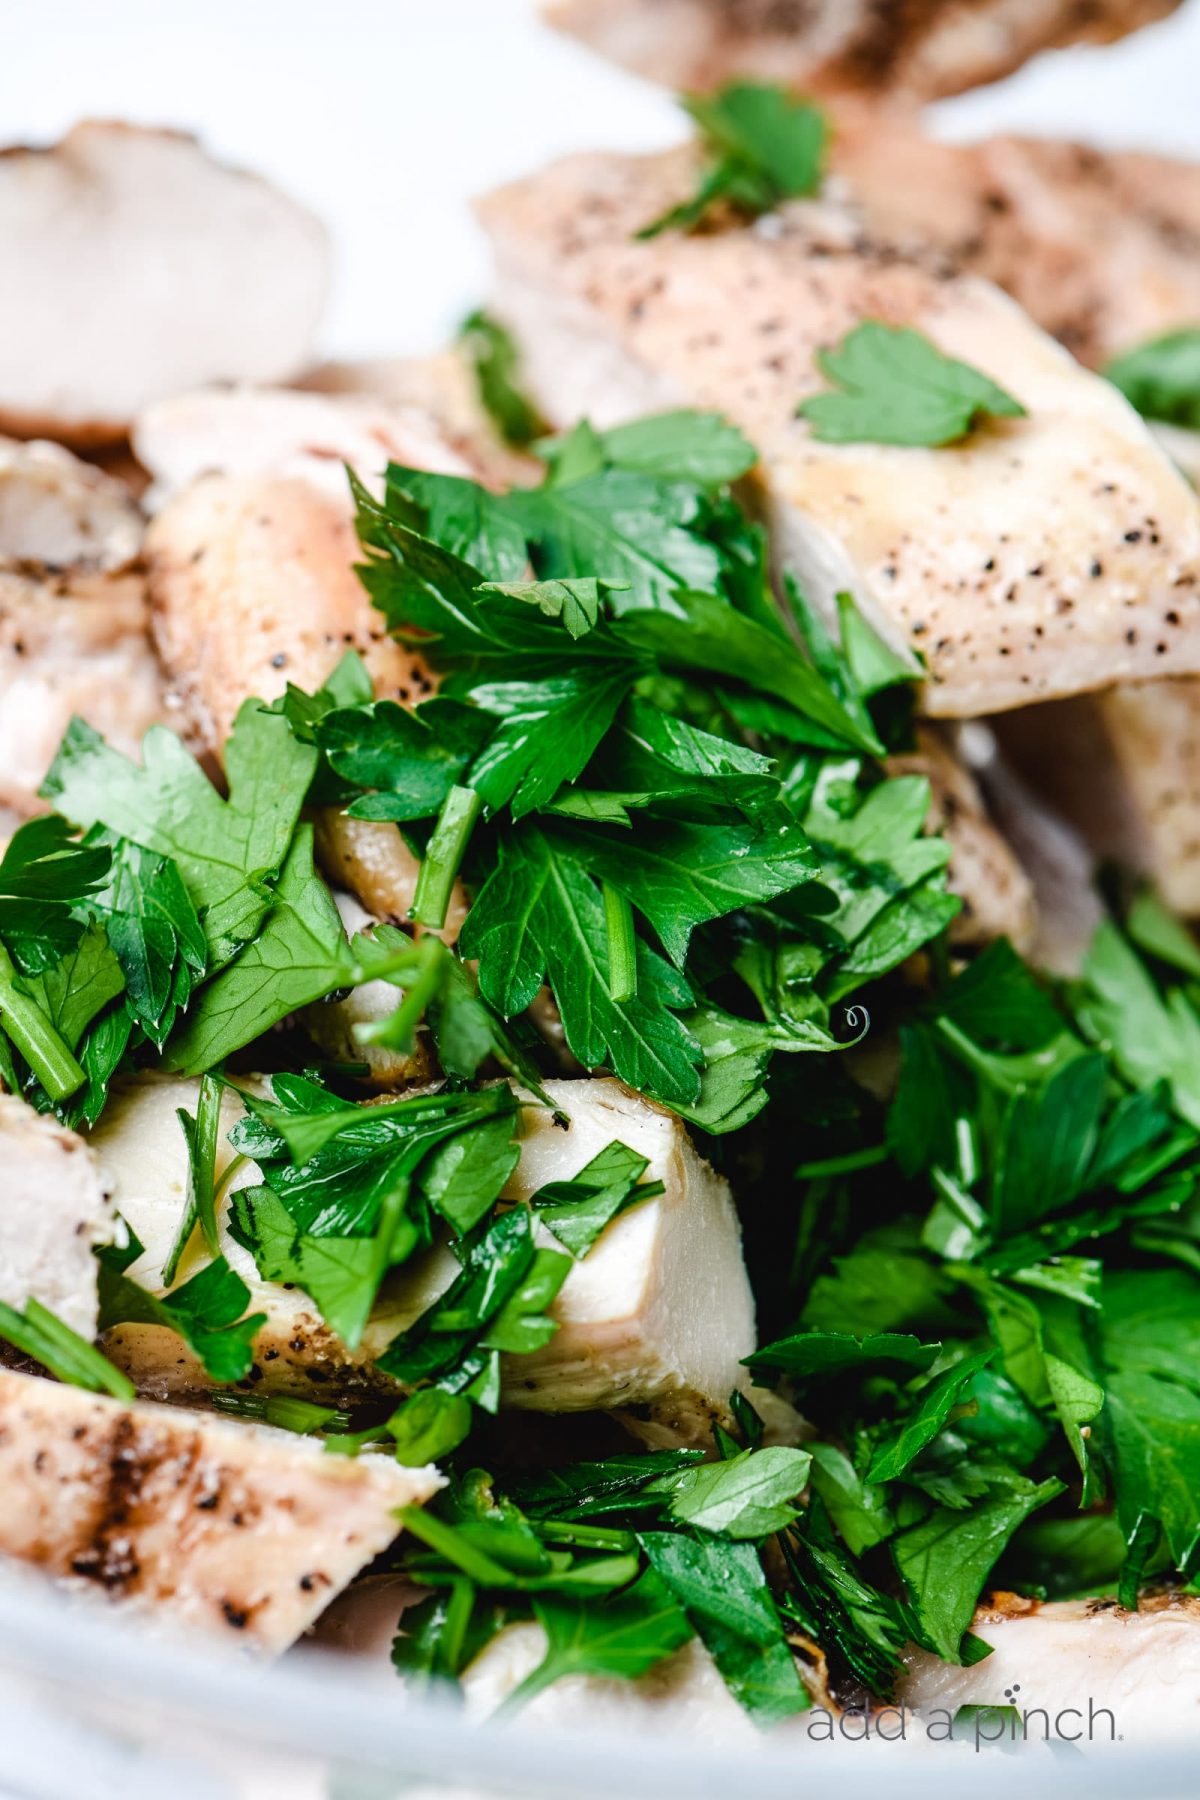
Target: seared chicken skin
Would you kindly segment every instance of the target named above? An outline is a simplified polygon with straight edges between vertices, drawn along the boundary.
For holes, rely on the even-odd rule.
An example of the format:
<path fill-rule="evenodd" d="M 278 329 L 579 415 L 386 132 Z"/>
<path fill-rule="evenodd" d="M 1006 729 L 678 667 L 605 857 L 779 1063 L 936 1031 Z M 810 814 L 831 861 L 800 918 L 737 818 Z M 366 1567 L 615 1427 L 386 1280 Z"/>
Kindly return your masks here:
<path fill-rule="evenodd" d="M 22 436 L 47 436 L 87 447 L 120 441 L 142 407 L 163 396 L 213 380 L 285 380 L 307 364 L 328 287 L 329 255 L 325 231 L 313 217 L 260 179 L 214 162 L 186 135 L 112 123 L 80 123 L 52 150 L 9 149 L 0 160 L 0 239 L 5 245 L 5 279 L 0 297 L 0 342 L 20 349 L 5 358 L 0 383 L 0 427 Z"/>
<path fill-rule="evenodd" d="M 759 449 L 767 510 L 778 554 L 812 601 L 831 612 L 837 590 L 848 590 L 884 635 L 923 651 L 929 669 L 923 704 L 935 716 L 969 717 L 1129 679 L 1200 670 L 1200 504 L 1119 393 L 1083 370 L 995 289 L 863 241 L 851 218 L 824 205 L 796 202 L 765 224 L 635 243 L 633 233 L 690 189 L 695 153 L 688 150 L 647 158 L 574 156 L 490 196 L 480 208 L 500 265 L 499 310 L 517 331 L 536 400 L 560 424 L 587 414 L 601 427 L 663 405 L 696 405 L 726 412 Z M 814 358 L 866 316 L 923 331 L 941 351 L 989 373 L 1025 405 L 1029 417 L 990 422 L 959 444 L 938 450 L 820 443 L 796 412 L 797 402 L 827 386 Z"/>
<path fill-rule="evenodd" d="M 889 92 L 921 100 L 957 93 L 1009 74 L 1041 50 L 1081 42 L 1107 43 L 1171 13 L 1180 0 L 1094 0 L 1082 6 L 1075 0 L 913 0 L 881 4 L 873 0 L 653 0 L 547 0 L 548 20 L 638 73 L 676 89 L 709 90 L 737 76 L 829 91 Z"/>
<path fill-rule="evenodd" d="M 165 1627 L 214 1634 L 259 1653 L 278 1654 L 303 1634 L 329 1602 L 398 1535 L 397 1508 L 427 1500 L 443 1482 L 433 1468 L 403 1468 L 390 1459 L 330 1457 L 310 1439 L 176 1409 L 127 1404 L 33 1376 L 0 1370 L 0 1555 L 33 1565 L 71 1592 L 92 1594 Z"/>
<path fill-rule="evenodd" d="M 571 1272 L 552 1309 L 560 1329 L 544 1348 L 507 1366 L 504 1404 L 549 1413 L 638 1406 L 652 1414 L 659 1429 L 685 1439 L 702 1438 L 746 1375 L 739 1362 L 755 1346 L 753 1305 L 741 1256 L 739 1226 L 727 1185 L 696 1153 L 680 1121 L 611 1080 L 547 1082 L 547 1091 L 572 1121 L 564 1132 L 543 1108 L 530 1104 L 521 1117 L 521 1160 L 506 1195 L 523 1201 L 548 1182 L 568 1179 L 615 1139 L 648 1156 L 647 1180 L 661 1179 L 667 1191 L 621 1214 Z M 249 1254 L 222 1230 L 222 1251 L 251 1288 L 251 1308 L 268 1314 L 254 1347 L 262 1389 L 313 1394 L 314 1370 L 324 1397 L 396 1386 L 371 1366 L 393 1336 L 427 1308 L 458 1274 L 459 1264 L 446 1248 L 393 1272 L 383 1290 L 358 1350 L 352 1352 L 325 1326 L 312 1302 L 298 1289 L 263 1283 Z M 114 1205 L 146 1247 L 131 1276 L 154 1291 L 160 1288 L 162 1268 L 174 1239 L 186 1193 L 187 1155 L 175 1109 L 195 1106 L 197 1082 L 153 1075 L 118 1085 L 90 1141 Z M 179 1339 L 162 1327 L 125 1324 L 106 1333 L 105 1352 L 150 1395 L 189 1397 L 208 1391 L 209 1380 Z M 225 1091 L 218 1174 L 233 1156 L 225 1138 L 240 1113 L 235 1093 Z M 246 1164 L 231 1178 L 231 1191 L 259 1180 L 255 1167 Z"/>

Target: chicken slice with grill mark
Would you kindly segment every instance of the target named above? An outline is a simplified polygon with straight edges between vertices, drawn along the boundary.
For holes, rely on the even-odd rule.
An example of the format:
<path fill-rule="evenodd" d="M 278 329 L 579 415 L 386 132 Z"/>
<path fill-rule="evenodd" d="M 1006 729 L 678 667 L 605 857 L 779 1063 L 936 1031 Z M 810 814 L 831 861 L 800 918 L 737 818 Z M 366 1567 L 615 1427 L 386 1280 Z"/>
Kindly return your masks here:
<path fill-rule="evenodd" d="M 82 1138 L 15 1096 L 0 1093 L 0 1161 L 4 1170 L 4 1197 L 0 1212 L 0 1300 L 20 1310 L 34 1298 L 84 1338 L 93 1338 L 97 1323 L 97 1268 L 92 1247 L 111 1238 L 112 1209 L 93 1157 Z"/>
<path fill-rule="evenodd" d="M 616 1139 L 649 1157 L 646 1179 L 663 1181 L 666 1191 L 619 1216 L 571 1272 L 552 1309 L 560 1329 L 541 1351 L 504 1361 L 504 1405 L 541 1412 L 648 1409 L 657 1431 L 684 1440 L 703 1438 L 745 1376 L 740 1360 L 754 1348 L 753 1304 L 741 1254 L 740 1230 L 728 1187 L 696 1153 L 680 1121 L 610 1079 L 547 1082 L 547 1091 L 571 1121 L 564 1132 L 539 1105 L 523 1108 L 520 1125 L 521 1161 L 505 1194 L 520 1202 L 551 1181 L 566 1180 Z M 389 1276 L 358 1350 L 352 1352 L 330 1331 L 302 1291 L 262 1282 L 250 1255 L 222 1228 L 222 1251 L 251 1288 L 251 1308 L 269 1314 L 254 1347 L 261 1388 L 329 1397 L 397 1387 L 372 1366 L 391 1338 L 423 1312 L 453 1280 L 460 1267 L 447 1248 L 438 1248 Z M 152 1076 L 117 1084 L 90 1141 L 114 1205 L 146 1248 L 130 1275 L 154 1291 L 177 1230 L 186 1194 L 187 1156 L 175 1109 L 195 1109 L 196 1081 Z M 177 1336 L 161 1327 L 124 1324 L 106 1333 L 105 1350 L 148 1394 L 196 1397 L 211 1383 Z M 240 1112 L 235 1094 L 225 1091 L 218 1173 L 233 1154 L 224 1138 Z M 249 1164 L 233 1174 L 231 1191 L 259 1180 Z"/>
<path fill-rule="evenodd" d="M 125 1612 L 177 1631 L 203 1631 L 264 1655 L 279 1654 L 297 1639 L 361 1569 L 392 1542 L 398 1531 L 397 1508 L 427 1500 L 443 1483 L 434 1468 L 403 1468 L 389 1459 L 327 1457 L 318 1443 L 284 1432 L 225 1421 L 180 1409 L 125 1403 L 33 1376 L 0 1370 L 0 1481 L 6 1500 L 0 1519 L 0 1556 L 33 1565 L 71 1593 L 101 1596 Z"/>
<path fill-rule="evenodd" d="M 87 122 L 49 150 L 14 148 L 0 156 L 0 236 L 5 246 L 5 279 L 0 297 L 0 340 L 21 350 L 6 358 L 0 382 L 0 426 L 23 436 L 47 436 L 85 446 L 119 442 L 142 407 L 163 396 L 213 380 L 285 380 L 307 365 L 329 285 L 329 252 L 325 230 L 311 215 L 259 178 L 214 162 L 186 135 L 107 122 Z"/>
<path fill-rule="evenodd" d="M 1009 74 L 1042 50 L 1081 42 L 1108 43 L 1172 13 L 1180 0 L 1026 0 L 912 0 L 880 5 L 877 0 L 548 0 L 549 21 L 639 74 L 677 89 L 708 90 L 740 76 L 791 86 L 897 94 L 923 100 L 954 94 Z"/>
<path fill-rule="evenodd" d="M 848 590 L 884 636 L 922 650 L 929 666 L 923 705 L 935 716 L 970 717 L 1131 679 L 1200 671 L 1200 504 L 1121 395 L 1083 369 L 996 289 L 864 241 L 850 216 L 826 205 L 795 202 L 759 225 L 635 243 L 633 233 L 687 191 L 695 168 L 691 149 L 641 159 L 599 154 L 572 157 L 492 195 L 480 207 L 499 267 L 498 310 L 518 335 L 534 397 L 562 425 L 586 414 L 602 427 L 664 405 L 694 405 L 724 411 L 756 445 L 777 555 L 813 601 L 831 613 L 836 591 Z M 1025 405 L 1029 417 L 987 423 L 961 444 L 941 449 L 822 444 L 795 412 L 798 401 L 827 386 L 813 358 L 866 317 L 920 330 L 941 350 L 997 379 Z"/>

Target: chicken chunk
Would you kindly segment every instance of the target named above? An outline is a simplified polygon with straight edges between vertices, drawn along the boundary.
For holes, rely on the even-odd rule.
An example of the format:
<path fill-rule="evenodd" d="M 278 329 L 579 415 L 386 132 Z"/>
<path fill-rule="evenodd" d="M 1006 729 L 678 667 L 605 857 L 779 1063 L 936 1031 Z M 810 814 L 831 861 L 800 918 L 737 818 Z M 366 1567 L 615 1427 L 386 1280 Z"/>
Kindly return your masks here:
<path fill-rule="evenodd" d="M 55 444 L 0 439 L 0 565 L 36 565 L 53 569 L 73 568 L 106 573 L 123 569 L 138 556 L 144 531 L 140 510 L 124 485 Z"/>
<path fill-rule="evenodd" d="M 1170 908 L 1188 917 L 1200 917 L 1200 683 L 1195 679 L 1124 685 L 1070 702 L 1011 715 L 996 723 L 1006 752 L 1029 785 L 1075 826 L 1099 857 L 1110 858 L 1152 879 Z"/>
<path fill-rule="evenodd" d="M 840 110 L 833 150 L 833 190 L 851 204 L 869 234 L 918 253 L 932 246 L 954 270 L 990 279 L 1016 299 L 1034 320 L 1089 366 L 1100 367 L 1130 347 L 1200 317 L 1200 165 L 1171 158 L 1032 138 L 996 137 L 969 144 L 942 143 L 925 135 L 909 115 L 865 107 Z"/>
<path fill-rule="evenodd" d="M 120 441 L 138 411 L 155 399 L 208 381 L 287 379 L 307 364 L 329 284 L 329 252 L 325 231 L 312 216 L 260 179 L 214 162 L 186 135 L 106 122 L 80 123 L 52 150 L 9 149 L 0 160 L 0 238 L 5 246 L 5 279 L 0 297 L 0 341 L 21 349 L 6 358 L 0 382 L 0 426 L 22 436 L 48 436 L 82 446 Z"/>
<path fill-rule="evenodd" d="M 436 416 L 420 402 L 356 394 L 330 396 L 278 388 L 206 389 L 173 395 L 147 407 L 136 419 L 131 437 L 138 459 L 152 478 L 150 501 L 156 507 L 202 476 L 217 473 L 238 477 L 270 476 L 305 479 L 350 510 L 350 497 L 345 465 L 371 484 L 389 461 L 448 474 L 467 474 L 467 466 L 441 434 Z"/>
<path fill-rule="evenodd" d="M 327 1604 L 397 1535 L 396 1508 L 426 1501 L 443 1483 L 434 1468 L 404 1468 L 384 1458 L 334 1458 L 308 1439 L 176 1409 L 120 1402 L 32 1376 L 0 1370 L 0 1483 L 6 1498 L 0 1521 L 0 1556 L 32 1564 L 71 1592 L 92 1594 L 163 1627 L 214 1634 L 259 1653 L 278 1654 L 305 1631 Z"/>
<path fill-rule="evenodd" d="M 500 265 L 499 312 L 517 332 L 535 398 L 561 424 L 586 414 L 602 427 L 661 406 L 693 404 L 725 412 L 756 445 L 778 557 L 830 617 L 837 591 L 848 590 L 885 637 L 923 650 L 929 669 L 923 704 L 934 716 L 971 717 L 1129 679 L 1200 671 L 1200 504 L 1121 395 L 1073 361 L 994 288 L 863 242 L 853 219 L 823 204 L 795 202 L 764 224 L 635 243 L 633 233 L 689 189 L 693 152 L 642 158 L 574 156 L 490 196 L 480 208 Z M 797 402 L 827 386 L 814 357 L 866 317 L 922 331 L 940 350 L 993 376 L 1026 406 L 1028 417 L 991 422 L 945 450 L 820 443 L 796 413 Z"/>
<path fill-rule="evenodd" d="M 304 477 L 212 475 L 199 479 L 166 506 L 152 522 L 146 542 L 155 642 L 198 746 L 220 753 L 242 702 L 251 694 L 272 701 L 292 683 L 310 691 L 320 688 L 347 647 L 363 654 L 380 695 L 411 702 L 432 688 L 421 659 L 391 640 L 353 569 L 359 546 L 346 502 L 323 493 Z"/>
<path fill-rule="evenodd" d="M 753 1304 L 741 1256 L 739 1227 L 727 1185 L 697 1155 L 679 1121 L 610 1080 L 547 1083 L 548 1092 L 571 1120 L 565 1132 L 538 1106 L 522 1113 L 520 1164 L 506 1193 L 513 1201 L 526 1200 L 546 1182 L 567 1179 L 616 1139 L 650 1158 L 646 1179 L 661 1179 L 666 1191 L 619 1216 L 571 1273 L 553 1306 L 560 1329 L 543 1349 L 505 1364 L 504 1404 L 542 1412 L 647 1407 L 660 1426 L 686 1438 L 702 1437 L 735 1386 L 746 1385 L 741 1360 L 754 1346 Z M 444 1248 L 390 1276 L 358 1350 L 353 1353 L 330 1331 L 302 1291 L 262 1283 L 250 1255 L 223 1230 L 222 1251 L 251 1287 L 252 1307 L 269 1315 L 255 1345 L 263 1390 L 348 1394 L 395 1385 L 372 1365 L 393 1336 L 420 1315 L 454 1279 L 460 1265 Z M 177 1231 L 186 1193 L 187 1155 L 175 1109 L 195 1109 L 196 1082 L 168 1077 L 145 1077 L 116 1086 L 90 1141 L 115 1205 L 146 1248 L 130 1275 L 151 1289 L 160 1289 L 162 1268 Z M 105 1351 L 148 1392 L 185 1396 L 205 1391 L 208 1380 L 180 1341 L 163 1327 L 120 1325 L 106 1335 Z M 219 1173 L 233 1154 L 224 1140 L 240 1109 L 235 1094 L 225 1092 Z M 258 1173 L 247 1164 L 232 1177 L 231 1190 L 256 1182 Z"/>
<path fill-rule="evenodd" d="M 71 718 L 80 715 L 123 754 L 137 757 L 144 733 L 152 725 L 171 721 L 161 670 L 148 635 L 149 613 L 144 580 L 138 571 L 112 575 L 73 572 L 28 574 L 0 571 L 0 804 L 24 815 L 45 809 L 38 791 Z"/>
<path fill-rule="evenodd" d="M 443 438 L 485 484 L 499 488 L 537 483 L 544 471 L 544 464 L 534 457 L 505 443 L 482 403 L 476 374 L 465 348 L 457 344 L 429 356 L 329 363 L 321 366 L 302 380 L 304 388 L 324 394 L 367 397 L 382 402 L 421 410 L 434 419 Z"/>
<path fill-rule="evenodd" d="M 1180 0 L 1096 0 L 1082 7 L 1076 0 L 912 0 L 907 4 L 879 4 L 877 0 L 814 0 L 800 6 L 773 0 L 548 0 L 549 21 L 636 72 L 677 89 L 708 90 L 738 76 L 809 88 L 897 93 L 923 100 L 953 94 L 1007 75 L 1044 49 L 1080 42 L 1108 43 L 1171 13 Z"/>
<path fill-rule="evenodd" d="M 91 1250 L 111 1237 L 112 1211 L 93 1157 L 81 1138 L 15 1096 L 0 1094 L 0 1160 L 4 1169 L 4 1200 L 0 1210 L 0 1300 L 20 1310 L 32 1297 L 88 1340 L 95 1335 L 97 1320 L 97 1266 Z"/>
<path fill-rule="evenodd" d="M 1043 1603 L 1002 1595 L 975 1617 L 971 1631 L 991 1647 L 991 1655 L 969 1667 L 954 1667 L 924 1652 L 914 1651 L 898 1699 L 922 1712 L 938 1708 L 954 1713 L 960 1705 L 1012 1706 L 1029 1717 L 1025 1732 L 1034 1741 L 1042 1734 L 1102 1746 L 1122 1738 L 1126 1744 L 1153 1746 L 1165 1738 L 1194 1734 L 1200 1706 L 1200 1604 L 1193 1598 L 1151 1600 L 1131 1614 L 1109 1599 Z M 1049 1715 L 1049 1727 L 1035 1708 Z"/>
<path fill-rule="evenodd" d="M 925 830 L 945 837 L 952 851 L 947 873 L 949 890 L 963 900 L 962 910 L 949 928 L 953 943 L 976 946 L 1006 935 L 1021 951 L 1030 948 L 1036 929 L 1036 907 L 1032 885 L 1014 851 L 989 818 L 985 800 L 969 768 L 936 728 L 919 729 L 914 751 L 888 758 L 888 770 L 895 775 L 916 774 L 929 781 L 931 802 Z"/>
<path fill-rule="evenodd" d="M 420 865 L 395 823 L 357 819 L 333 808 L 322 808 L 316 815 L 316 843 L 319 860 L 333 881 L 351 890 L 366 912 L 377 921 L 404 924 L 414 898 Z M 447 943 L 456 941 L 467 912 L 467 900 L 460 883 L 454 883 L 444 926 L 437 932 Z"/>

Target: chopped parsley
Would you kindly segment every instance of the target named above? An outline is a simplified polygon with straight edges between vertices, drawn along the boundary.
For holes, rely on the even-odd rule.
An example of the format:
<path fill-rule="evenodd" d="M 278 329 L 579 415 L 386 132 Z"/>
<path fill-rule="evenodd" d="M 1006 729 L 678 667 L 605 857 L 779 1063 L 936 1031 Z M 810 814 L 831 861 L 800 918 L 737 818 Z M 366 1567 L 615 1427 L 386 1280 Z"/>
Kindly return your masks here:
<path fill-rule="evenodd" d="M 1163 335 L 1134 348 L 1110 362 L 1103 371 L 1143 416 L 1192 429 L 1200 429 L 1200 329 L 1189 327 Z"/>
<path fill-rule="evenodd" d="M 817 108 L 774 85 L 738 81 L 712 95 L 687 95 L 680 103 L 698 128 L 706 162 L 694 194 L 642 229 L 637 235 L 645 240 L 671 229 L 693 231 L 717 205 L 724 205 L 750 218 L 769 212 L 786 199 L 810 197 L 820 189 L 828 131 L 824 116 Z"/>

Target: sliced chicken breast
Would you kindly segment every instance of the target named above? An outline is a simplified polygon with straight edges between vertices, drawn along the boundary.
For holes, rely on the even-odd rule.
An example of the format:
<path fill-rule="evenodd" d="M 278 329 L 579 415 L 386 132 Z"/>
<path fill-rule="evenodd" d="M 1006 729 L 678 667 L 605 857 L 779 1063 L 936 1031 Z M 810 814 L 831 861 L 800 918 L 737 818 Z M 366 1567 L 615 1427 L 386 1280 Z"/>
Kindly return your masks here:
<path fill-rule="evenodd" d="M 51 150 L 12 148 L 0 160 L 0 240 L 4 241 L 6 277 L 0 297 L 0 341 L 21 350 L 5 359 L 0 382 L 0 426 L 21 436 L 47 436 L 83 446 L 123 439 L 136 413 L 153 400 L 209 381 L 286 379 L 308 364 L 329 281 L 329 248 L 324 230 L 312 216 L 261 179 L 213 161 L 186 135 L 107 122 L 80 123 Z"/>
<path fill-rule="evenodd" d="M 1074 143 L 1000 136 L 969 144 L 935 142 L 907 114 L 860 107 L 838 111 L 831 190 L 854 207 L 868 234 L 919 252 L 929 246 L 945 254 L 951 268 L 995 281 L 1082 361 L 1096 368 L 1144 340 L 1200 318 L 1200 164 L 1134 152 L 1102 151 Z"/>
<path fill-rule="evenodd" d="M 457 344 L 425 357 L 380 359 L 324 364 L 303 379 L 304 388 L 320 393 L 364 397 L 425 412 L 435 420 L 443 438 L 485 484 L 499 488 L 537 483 L 545 466 L 534 457 L 505 443 L 482 403 L 475 370 L 465 349 Z"/>
<path fill-rule="evenodd" d="M 888 770 L 895 775 L 916 774 L 929 781 L 931 799 L 926 831 L 944 836 L 952 849 L 946 884 L 962 901 L 962 909 L 950 927 L 950 941 L 964 945 L 980 945 L 1006 935 L 1020 951 L 1028 951 L 1037 930 L 1037 911 L 1032 884 L 1013 849 L 990 819 L 984 797 L 969 768 L 942 734 L 930 726 L 918 729 L 914 751 L 888 758 Z"/>
<path fill-rule="evenodd" d="M 306 479 L 349 509 L 350 502 L 346 465 L 371 484 L 389 461 L 448 474 L 468 474 L 468 467 L 440 432 L 437 416 L 416 398 L 360 393 L 329 395 L 263 386 L 176 393 L 145 408 L 134 422 L 132 440 L 138 459 L 152 477 L 151 504 L 155 508 L 202 476 L 214 473 L 243 477 L 270 476 Z"/>
<path fill-rule="evenodd" d="M 1192 918 L 1200 915 L 1200 683 L 1195 679 L 1124 685 L 1073 701 L 1010 715 L 996 722 L 1006 753 L 1030 786 L 1073 824 L 1094 851 L 1152 879 L 1170 909 Z"/>
<path fill-rule="evenodd" d="M 1074 0 L 912 0 L 904 5 L 867 0 L 808 0 L 802 5 L 774 0 L 548 0 L 548 20 L 640 74 L 677 89 L 708 90 L 739 75 L 799 87 L 896 93 L 923 100 L 956 93 L 1007 75 L 1044 49 L 1080 42 L 1108 43 L 1172 12 L 1179 0 L 1093 0 L 1083 7 Z"/>
<path fill-rule="evenodd" d="M 137 570 L 116 574 L 68 571 L 19 573 L 0 569 L 0 803 L 23 815 L 45 809 L 38 791 L 72 716 L 81 716 L 123 754 L 138 758 L 143 735 L 153 724 L 174 722 L 161 670 L 148 634 L 149 612 L 144 576 Z"/>
<path fill-rule="evenodd" d="M 726 412 L 759 448 L 766 506 L 779 556 L 813 601 L 831 613 L 837 590 L 849 590 L 879 631 L 924 653 L 928 670 L 924 707 L 935 716 L 970 717 L 1128 679 L 1200 671 L 1200 505 L 1118 392 L 1083 370 L 995 289 L 864 242 L 852 219 L 828 206 L 798 202 L 756 225 L 635 243 L 633 233 L 687 191 L 695 169 L 691 150 L 654 157 L 575 156 L 491 195 L 480 208 L 499 266 L 498 311 L 518 333 L 533 394 L 547 415 L 564 424 L 586 414 L 602 427 L 662 405 L 694 404 Z M 988 373 L 1024 403 L 1029 417 L 990 422 L 961 443 L 939 450 L 817 442 L 796 403 L 827 385 L 813 358 L 866 317 L 921 330 L 942 351 Z"/>
<path fill-rule="evenodd" d="M 54 569 L 74 568 L 107 573 L 125 568 L 138 556 L 144 528 L 141 512 L 125 485 L 55 444 L 39 441 L 26 443 L 0 438 L 0 564 L 33 564 Z"/>
<path fill-rule="evenodd" d="M 662 1180 L 667 1191 L 619 1216 L 572 1271 L 553 1307 L 560 1329 L 544 1350 L 506 1362 L 504 1403 L 545 1413 L 631 1407 L 649 1409 L 659 1427 L 685 1438 L 702 1437 L 746 1374 L 739 1364 L 754 1346 L 753 1304 L 741 1256 L 739 1225 L 727 1185 L 698 1157 L 679 1121 L 610 1079 L 547 1083 L 548 1092 L 571 1120 L 564 1132 L 540 1106 L 522 1112 L 522 1159 L 506 1194 L 514 1201 L 527 1200 L 542 1184 L 571 1177 L 609 1143 L 618 1139 L 650 1158 L 646 1178 Z M 355 1353 L 334 1337 L 302 1291 L 262 1283 L 248 1253 L 223 1231 L 222 1251 L 251 1288 L 251 1307 L 269 1314 L 256 1342 L 256 1368 L 264 1390 L 346 1395 L 395 1384 L 373 1371 L 373 1362 L 393 1336 L 422 1313 L 453 1280 L 460 1266 L 446 1248 L 393 1272 Z M 183 1212 L 188 1161 L 175 1109 L 195 1110 L 196 1081 L 152 1075 L 116 1086 L 90 1141 L 114 1205 L 146 1247 L 131 1277 L 156 1291 Z M 159 1396 L 201 1394 L 210 1383 L 178 1338 L 161 1327 L 122 1324 L 105 1335 L 105 1351 L 147 1391 Z M 239 1114 L 236 1096 L 225 1092 L 219 1172 L 233 1155 L 223 1138 Z M 245 1164 L 231 1179 L 230 1190 L 258 1181 L 257 1169 Z M 185 1257 L 179 1279 L 191 1271 Z"/>
<path fill-rule="evenodd" d="M 0 1094 L 0 1163 L 4 1171 L 4 1199 L 0 1211 L 0 1300 L 20 1310 L 34 1298 L 87 1340 L 95 1336 L 97 1321 L 97 1269 L 92 1246 L 111 1240 L 113 1212 L 92 1154 L 80 1137 L 14 1095 Z"/>
<path fill-rule="evenodd" d="M 292 683 L 311 692 L 321 686 L 348 647 L 364 655 L 380 695 L 412 702 L 433 689 L 421 659 L 391 640 L 353 569 L 359 550 L 348 505 L 299 477 L 216 475 L 199 478 L 154 518 L 146 542 L 155 642 L 196 744 L 219 754 L 242 702 L 251 694 L 271 702 Z"/>
<path fill-rule="evenodd" d="M 87 1593 L 164 1627 L 213 1634 L 260 1653 L 278 1654 L 305 1631 L 334 1596 L 397 1536 L 396 1508 L 425 1502 L 443 1483 L 434 1468 L 404 1468 L 382 1457 L 326 1457 L 317 1443 L 290 1434 L 221 1420 L 184 1410 L 121 1402 L 32 1376 L 0 1370 L 0 1481 L 6 1498 L 0 1517 L 0 1556 L 31 1564 L 73 1593 Z"/>
<path fill-rule="evenodd" d="M 978 1613 L 971 1630 L 993 1648 L 990 1656 L 968 1668 L 958 1668 L 915 1650 L 899 1698 L 922 1714 L 937 1708 L 954 1713 L 960 1705 L 1010 1706 L 1028 1717 L 1025 1730 L 1032 1741 L 1045 1735 L 1102 1747 L 1115 1741 L 1150 1747 L 1164 1739 L 1193 1735 L 1200 1720 L 1200 1604 L 1193 1598 L 1149 1600 L 1137 1613 L 1127 1613 L 1110 1599 L 1044 1603 L 1000 1595 L 995 1606 Z"/>

